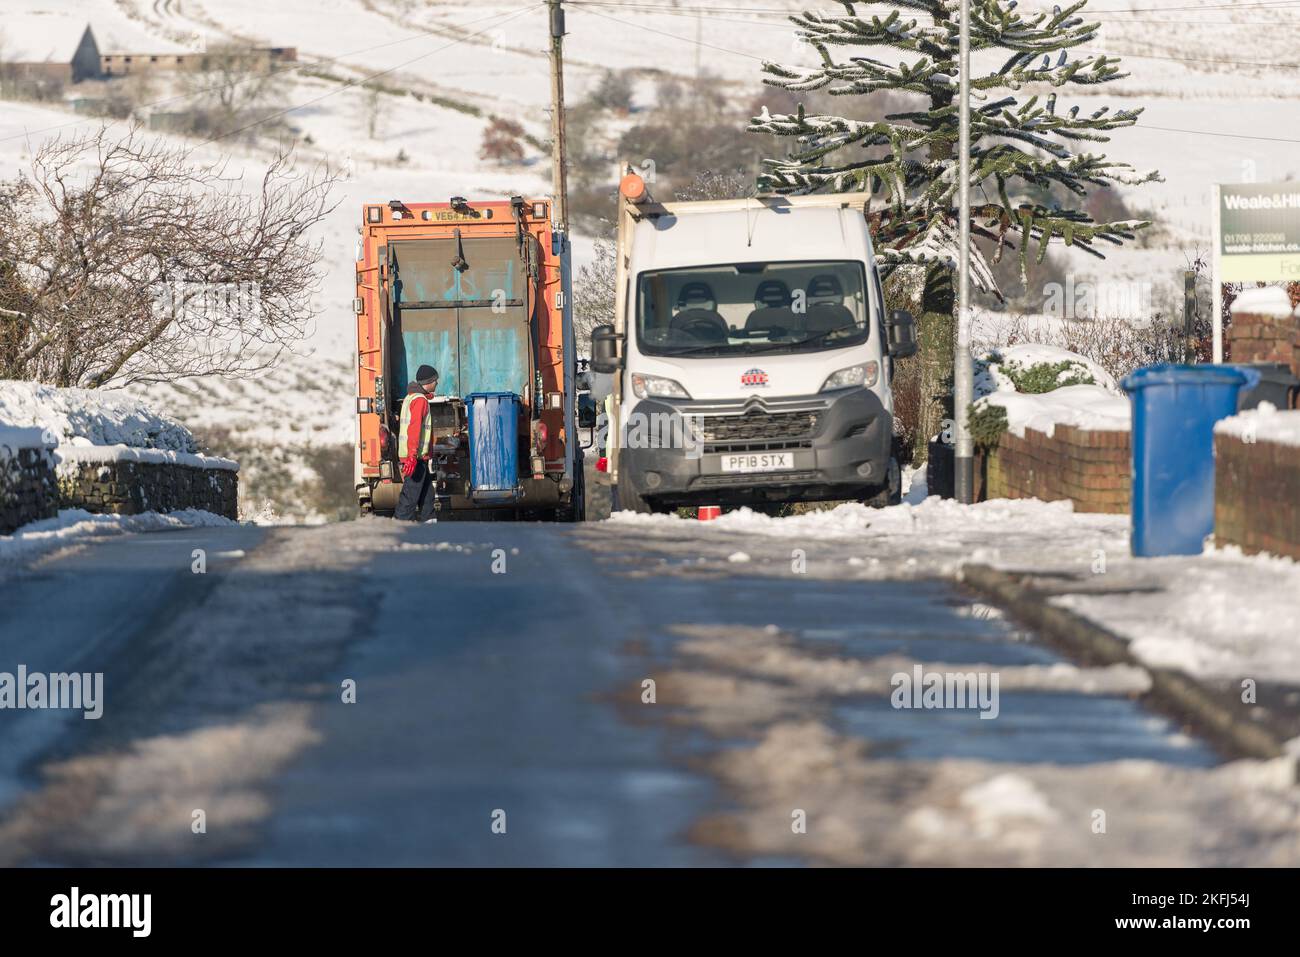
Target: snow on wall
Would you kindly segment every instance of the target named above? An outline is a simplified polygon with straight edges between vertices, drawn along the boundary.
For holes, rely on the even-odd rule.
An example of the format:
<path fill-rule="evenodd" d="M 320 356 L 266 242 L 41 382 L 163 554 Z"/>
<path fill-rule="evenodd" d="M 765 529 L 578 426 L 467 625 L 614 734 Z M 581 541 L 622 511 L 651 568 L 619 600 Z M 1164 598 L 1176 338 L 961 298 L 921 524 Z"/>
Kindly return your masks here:
<path fill-rule="evenodd" d="M 53 453 L 60 475 L 83 464 L 122 462 L 126 461 L 150 464 L 166 464 L 205 469 L 239 471 L 239 463 L 229 459 L 198 454 L 155 449 L 142 449 L 119 444 L 103 446 L 60 446 Z"/>
<path fill-rule="evenodd" d="M 1003 368 L 1013 364 L 1022 370 L 1038 364 L 1053 364 L 1069 362 L 1085 369 L 1097 385 L 1113 393 L 1121 393 L 1121 388 L 1113 377 L 1099 364 L 1081 355 L 1060 347 L 1035 343 L 1025 343 L 1000 348 L 982 357 L 979 361 L 975 383 L 975 393 L 978 398 L 996 391 L 1015 391 L 1014 384 Z"/>
<path fill-rule="evenodd" d="M 1270 403 L 1264 402 L 1258 407 L 1219 421 L 1214 428 L 1215 434 L 1229 435 L 1246 442 L 1268 442 L 1291 446 L 1300 446 L 1300 410 L 1278 410 Z"/>
<path fill-rule="evenodd" d="M 30 449 L 47 450 L 53 448 L 54 444 L 42 429 L 38 428 L 7 425 L 0 421 L 0 460 L 11 458 L 21 449 Z"/>
<path fill-rule="evenodd" d="M 977 368 L 975 391 L 977 398 L 1006 409 L 1009 431 L 1019 437 L 1024 437 L 1026 429 L 1033 429 L 1051 437 L 1057 425 L 1068 425 L 1082 430 L 1129 431 L 1131 422 L 1130 403 L 1114 379 L 1104 368 L 1083 356 L 1055 346 L 1027 343 L 1000 349 L 985 356 Z M 1004 369 L 1012 363 L 1024 370 L 1039 364 L 1055 364 L 1069 361 L 1087 371 L 1097 384 L 1065 386 L 1043 394 L 1023 394 L 1016 391 L 1014 384 Z"/>
<path fill-rule="evenodd" d="M 1022 438 L 1028 428 L 1039 431 L 1050 437 L 1061 424 L 1083 430 L 1098 431 L 1129 431 L 1131 423 L 1130 403 L 1128 399 L 1095 385 L 1075 385 L 1042 394 L 1029 395 L 1012 392 L 995 392 L 983 401 L 1006 408 L 1009 431 Z"/>
<path fill-rule="evenodd" d="M 1287 318 L 1295 313 L 1286 290 L 1278 286 L 1246 288 L 1234 299 L 1229 311 L 1235 316 L 1239 314 L 1262 315 L 1278 318 Z"/>

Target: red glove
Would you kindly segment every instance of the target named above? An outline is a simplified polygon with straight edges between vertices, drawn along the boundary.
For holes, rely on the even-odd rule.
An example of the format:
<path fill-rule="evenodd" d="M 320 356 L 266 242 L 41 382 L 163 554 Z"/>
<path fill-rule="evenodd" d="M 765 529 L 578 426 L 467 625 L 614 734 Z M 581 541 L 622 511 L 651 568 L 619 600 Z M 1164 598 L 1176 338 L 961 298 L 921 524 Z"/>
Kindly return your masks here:
<path fill-rule="evenodd" d="M 417 461 L 415 457 L 409 457 L 401 459 L 401 472 L 404 478 L 408 478 L 412 476 L 415 470 Z"/>
<path fill-rule="evenodd" d="M 603 473 L 608 472 L 608 459 L 604 456 L 600 456 L 598 459 L 595 467 L 597 471 Z"/>

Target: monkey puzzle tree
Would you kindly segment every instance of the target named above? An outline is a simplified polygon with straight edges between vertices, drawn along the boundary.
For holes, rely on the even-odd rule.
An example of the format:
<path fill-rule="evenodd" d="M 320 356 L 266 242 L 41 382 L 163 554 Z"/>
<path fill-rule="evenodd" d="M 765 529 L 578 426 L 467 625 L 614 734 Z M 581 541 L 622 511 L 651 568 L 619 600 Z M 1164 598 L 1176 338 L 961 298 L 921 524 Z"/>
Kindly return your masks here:
<path fill-rule="evenodd" d="M 750 122 L 751 131 L 793 138 L 787 158 L 764 160 L 760 189 L 791 193 L 867 190 L 882 197 L 871 213 L 878 262 L 886 271 L 907 263 L 924 270 L 920 325 L 923 401 L 917 441 L 922 444 L 937 431 L 951 387 L 952 350 L 955 327 L 953 274 L 959 237 L 958 104 L 960 0 L 894 0 L 870 5 L 841 0 L 845 13 L 808 12 L 791 16 L 800 38 L 817 50 L 821 63 L 807 68 L 764 63 L 765 83 L 796 93 L 823 90 L 832 96 L 867 96 L 878 91 L 897 91 L 915 97 L 917 109 L 866 120 L 806 113 L 802 103 L 794 114 L 772 115 L 766 108 Z M 1089 189 L 1119 183 L 1134 185 L 1160 178 L 1075 147 L 1108 140 L 1107 131 L 1134 125 L 1142 110 L 1058 110 L 1056 89 L 1072 85 L 1092 87 L 1121 78 L 1118 58 L 1096 53 L 1071 54 L 1071 49 L 1096 41 L 1099 26 L 1078 15 L 1087 0 L 1060 9 L 1018 12 L 1016 0 L 970 0 L 971 70 L 971 233 L 992 243 L 994 263 L 1009 246 L 1018 252 L 1023 276 L 1030 254 L 1040 263 L 1054 241 L 1102 258 L 1098 243 L 1120 244 L 1148 222 L 1096 222 L 1080 208 Z M 971 248 L 972 279 L 979 288 L 1001 295 L 980 249 Z M 856 11 L 864 6 L 895 8 L 886 13 Z M 882 59 L 891 50 L 905 54 L 895 63 Z"/>

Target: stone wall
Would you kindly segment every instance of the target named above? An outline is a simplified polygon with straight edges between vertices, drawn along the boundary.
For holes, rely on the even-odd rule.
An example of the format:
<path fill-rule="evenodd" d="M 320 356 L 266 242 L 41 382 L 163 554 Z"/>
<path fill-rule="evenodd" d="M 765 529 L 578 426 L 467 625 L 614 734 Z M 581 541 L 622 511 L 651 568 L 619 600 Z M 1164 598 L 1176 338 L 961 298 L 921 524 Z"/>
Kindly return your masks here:
<path fill-rule="evenodd" d="M 23 524 L 55 516 L 58 509 L 57 486 L 53 460 L 46 446 L 34 442 L 37 447 L 18 447 L 0 442 L 0 534 L 9 534 Z"/>
<path fill-rule="evenodd" d="M 1215 439 L 1215 543 L 1237 545 L 1248 553 L 1265 552 L 1300 560 L 1300 446 L 1216 432 Z M 1300 411 L 1288 414 L 1300 416 Z"/>
<path fill-rule="evenodd" d="M 147 511 L 167 512 L 191 508 L 205 510 L 234 520 L 238 517 L 238 472 L 229 468 L 210 468 L 170 462 L 146 462 L 128 459 L 113 461 L 80 461 L 65 454 L 58 468 L 58 487 L 60 507 L 84 509 L 92 513 L 137 514 Z"/>
<path fill-rule="evenodd" d="M 1044 501 L 1071 500 L 1078 512 L 1128 513 L 1130 509 L 1130 433 L 1126 431 L 1104 431 L 1084 430 L 1066 425 L 1056 425 L 1052 437 L 1033 429 L 1026 429 L 1023 437 L 1010 433 L 1003 434 L 996 449 L 979 453 L 976 464 L 976 500 L 1002 498 L 1036 498 Z"/>

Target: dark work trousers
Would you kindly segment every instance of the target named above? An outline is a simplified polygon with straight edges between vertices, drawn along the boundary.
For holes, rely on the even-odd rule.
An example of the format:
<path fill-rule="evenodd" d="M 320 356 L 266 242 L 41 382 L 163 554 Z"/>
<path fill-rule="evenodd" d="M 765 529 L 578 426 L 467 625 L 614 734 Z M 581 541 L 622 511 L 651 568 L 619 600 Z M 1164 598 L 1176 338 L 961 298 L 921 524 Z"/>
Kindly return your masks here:
<path fill-rule="evenodd" d="M 418 459 L 412 476 L 404 479 L 399 500 L 395 512 L 395 519 L 410 521 L 425 521 L 434 517 L 436 505 L 436 497 L 433 485 L 434 474 L 428 462 Z"/>

